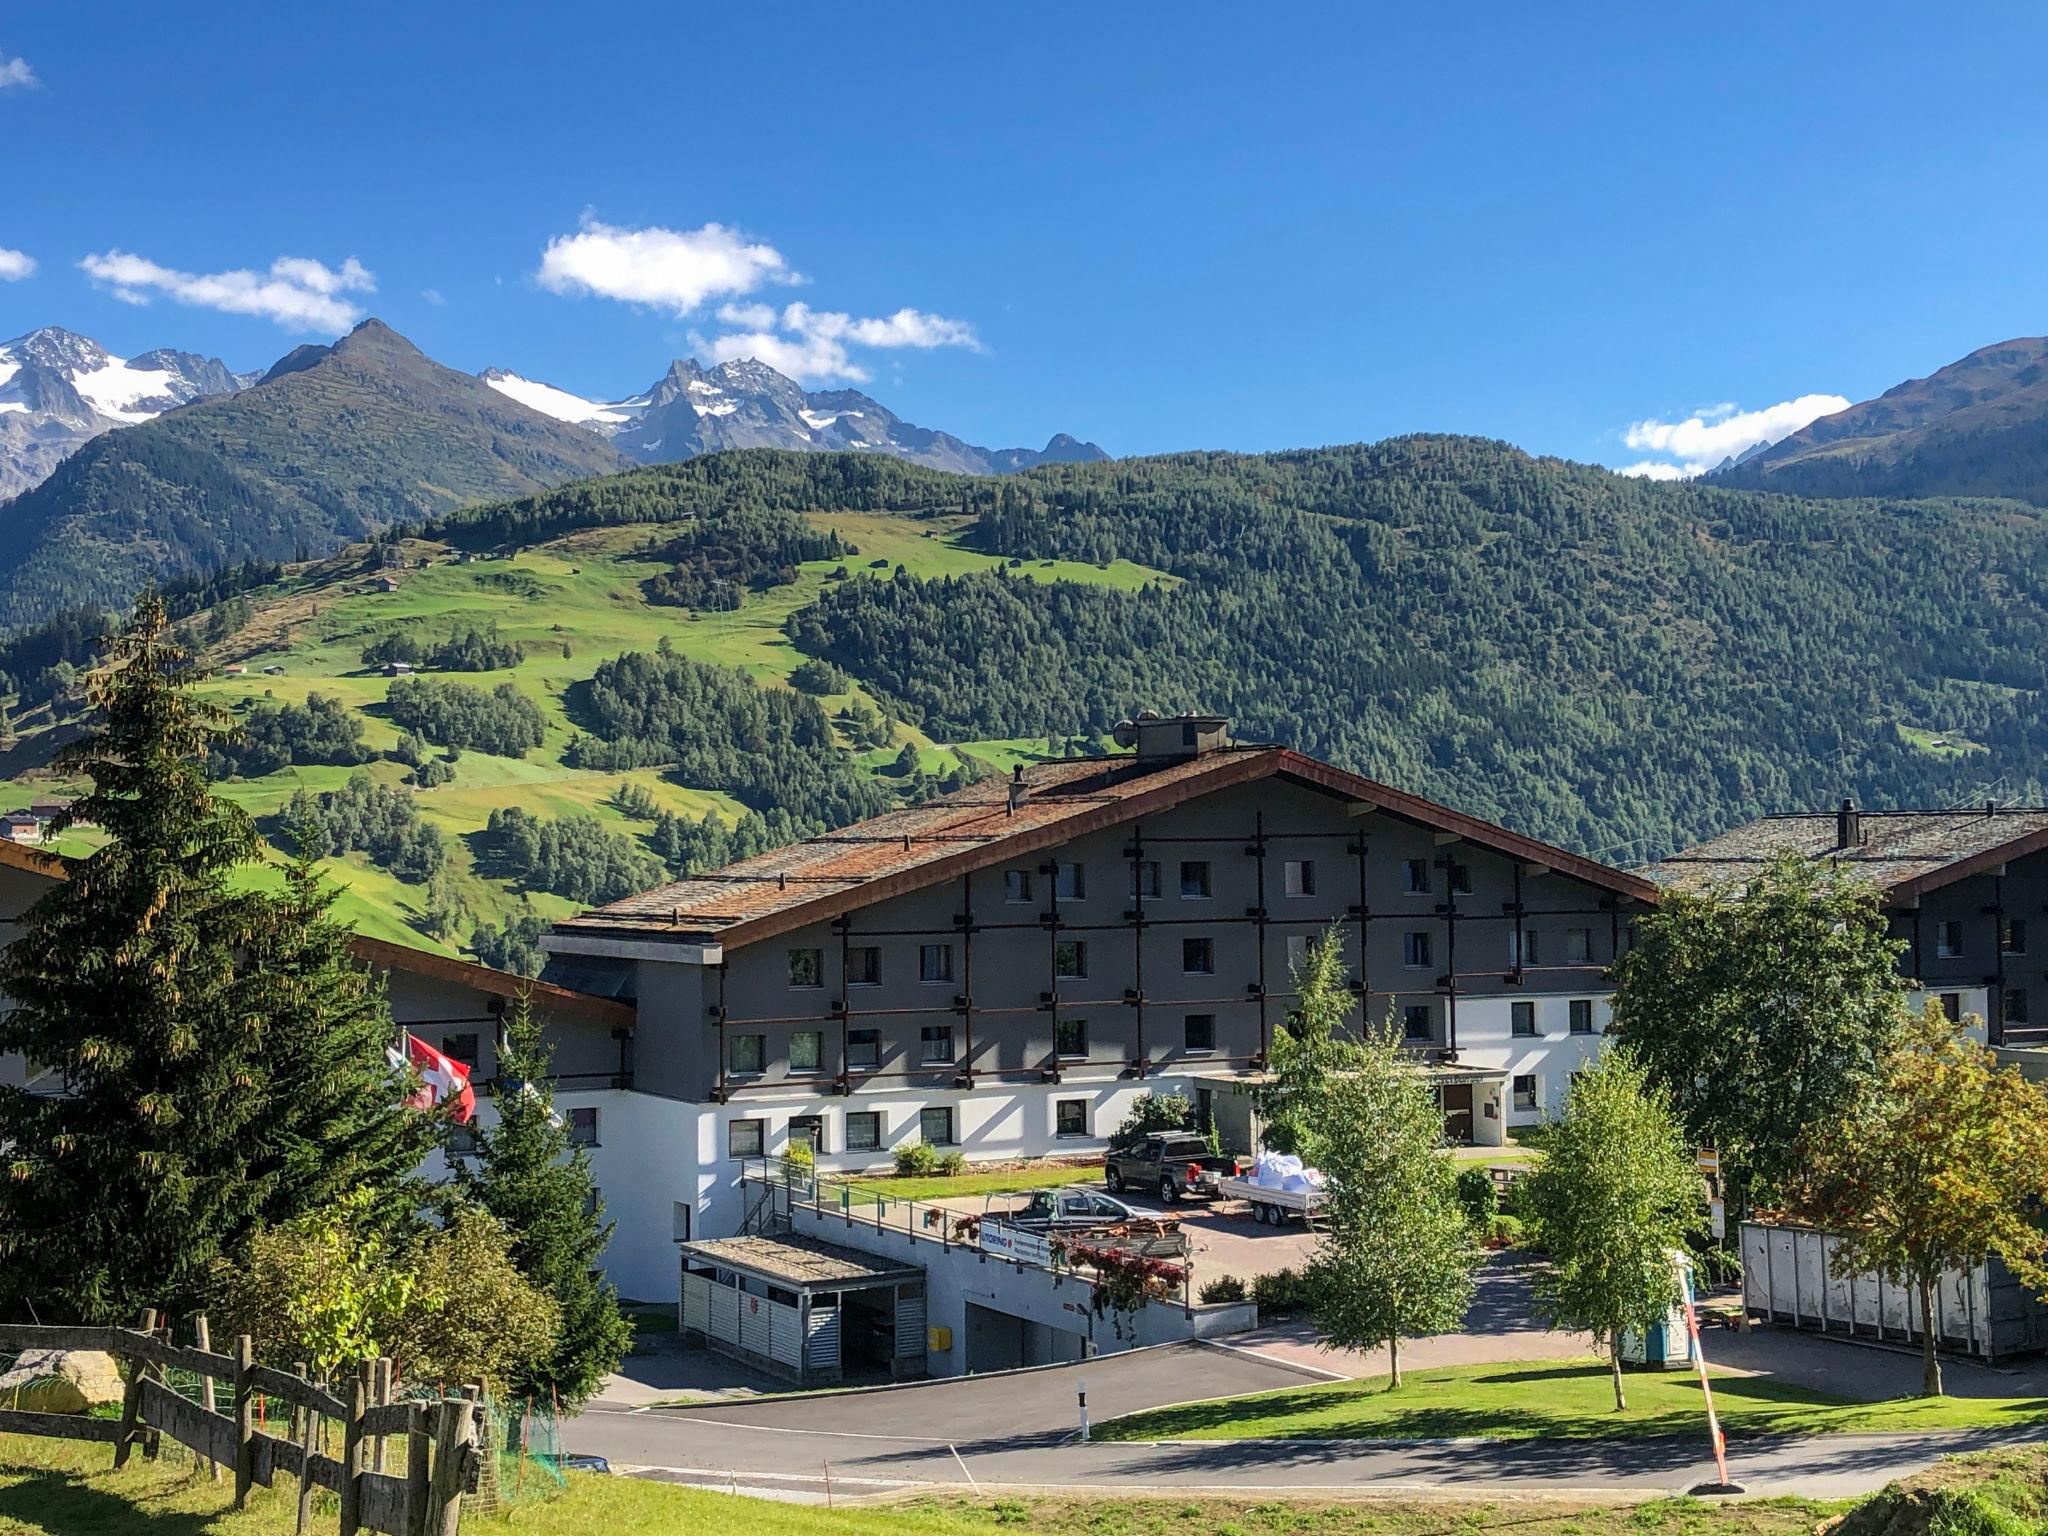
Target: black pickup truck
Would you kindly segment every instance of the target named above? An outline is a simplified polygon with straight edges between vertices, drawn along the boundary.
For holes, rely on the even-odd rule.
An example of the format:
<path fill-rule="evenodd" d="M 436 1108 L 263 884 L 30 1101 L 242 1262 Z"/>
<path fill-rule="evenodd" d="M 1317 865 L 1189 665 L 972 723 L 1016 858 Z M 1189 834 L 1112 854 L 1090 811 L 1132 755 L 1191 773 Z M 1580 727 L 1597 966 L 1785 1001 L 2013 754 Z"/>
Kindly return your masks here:
<path fill-rule="evenodd" d="M 1238 1172 L 1238 1159 L 1212 1154 L 1204 1137 L 1190 1132 L 1154 1131 L 1128 1146 L 1110 1151 L 1105 1165 L 1105 1183 L 1110 1192 L 1119 1194 L 1128 1190 L 1154 1195 L 1166 1203 L 1173 1203 L 1183 1195 L 1213 1195 L 1217 1178 Z"/>

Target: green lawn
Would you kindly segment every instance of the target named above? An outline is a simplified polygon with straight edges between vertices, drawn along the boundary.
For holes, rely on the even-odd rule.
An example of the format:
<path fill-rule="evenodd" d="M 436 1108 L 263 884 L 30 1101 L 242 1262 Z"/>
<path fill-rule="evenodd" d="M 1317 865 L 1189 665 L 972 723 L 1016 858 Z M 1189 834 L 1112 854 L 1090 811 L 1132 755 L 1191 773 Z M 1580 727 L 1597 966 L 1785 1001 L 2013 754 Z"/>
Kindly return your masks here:
<path fill-rule="evenodd" d="M 1677 1371 L 1630 1371 L 1626 1378 L 1629 1411 L 1615 1413 L 1607 1367 L 1596 1360 L 1485 1365 L 1407 1372 L 1401 1389 L 1389 1391 L 1383 1378 L 1162 1409 L 1110 1421 L 1095 1431 L 1102 1438 L 1134 1440 L 1188 1438 L 1422 1439 L 1447 1437 L 1568 1438 L 1705 1433 L 1702 1395 L 1695 1375 Z M 1716 1376 L 1713 1396 L 1723 1424 L 1731 1433 L 1827 1433 L 1903 1431 L 2048 1423 L 2048 1400 L 1956 1398 L 1856 1402 L 1758 1377 Z"/>
<path fill-rule="evenodd" d="M 1681 1499 L 1609 1508 L 1559 1500 L 1352 1501 L 1186 1497 L 989 1499 L 932 1495 L 872 1508 L 798 1506 L 637 1479 L 572 1473 L 560 1494 L 521 1502 L 496 1515 L 464 1515 L 463 1536 L 672 1536 L 985 1536 L 997 1530 L 1061 1536 L 1465 1536 L 1511 1523 L 1518 1536 L 1803 1536 L 1841 1506 L 1781 1499 L 1716 1505 Z M 231 1513 L 232 1484 L 214 1485 L 175 1447 L 155 1464 L 137 1459 L 120 1473 L 112 1472 L 107 1448 L 0 1435 L 0 1530 L 11 1536 L 284 1536 L 293 1529 L 294 1489 L 257 1490 L 247 1512 Z M 314 1532 L 334 1529 L 332 1498 L 316 1508 Z"/>
<path fill-rule="evenodd" d="M 928 1201 L 1020 1191 L 1071 1184 L 1096 1185 L 1103 1179 L 1100 1163 L 1034 1166 L 1000 1171 L 979 1172 L 971 1170 L 951 1177 L 936 1176 L 859 1178 L 851 1181 L 856 1198 L 880 1196 L 893 1200 Z"/>

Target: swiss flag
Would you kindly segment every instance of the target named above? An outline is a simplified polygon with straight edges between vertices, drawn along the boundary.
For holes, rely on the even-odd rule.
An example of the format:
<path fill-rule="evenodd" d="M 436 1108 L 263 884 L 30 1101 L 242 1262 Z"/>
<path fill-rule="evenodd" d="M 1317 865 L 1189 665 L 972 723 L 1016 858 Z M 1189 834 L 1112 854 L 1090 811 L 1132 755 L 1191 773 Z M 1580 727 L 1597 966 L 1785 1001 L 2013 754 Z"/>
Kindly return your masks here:
<path fill-rule="evenodd" d="M 394 1065 L 408 1064 L 420 1075 L 421 1087 L 406 1101 L 412 1107 L 429 1111 L 439 1104 L 454 1103 L 456 1122 L 466 1124 L 474 1120 L 475 1096 L 470 1083 L 470 1068 L 407 1032 L 401 1035 L 404 1053 L 403 1059 L 393 1050 Z"/>

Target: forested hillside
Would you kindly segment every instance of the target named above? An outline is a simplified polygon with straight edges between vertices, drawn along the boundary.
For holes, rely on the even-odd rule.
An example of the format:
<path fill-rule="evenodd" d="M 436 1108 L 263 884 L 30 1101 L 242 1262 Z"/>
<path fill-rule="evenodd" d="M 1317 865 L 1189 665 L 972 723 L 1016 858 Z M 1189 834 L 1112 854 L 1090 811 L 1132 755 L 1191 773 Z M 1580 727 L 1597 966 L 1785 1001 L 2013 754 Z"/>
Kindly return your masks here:
<path fill-rule="evenodd" d="M 1048 752 L 1100 750 L 1108 726 L 1139 709 L 1209 708 L 1231 715 L 1241 738 L 1280 741 L 1617 863 L 1635 862 L 1758 813 L 1856 798 L 1874 806 L 2041 798 L 2048 615 L 2048 518 L 2014 501 L 1828 501 L 1630 479 L 1473 439 L 1414 437 L 1368 446 L 1256 457 L 1204 453 L 968 479 L 864 455 L 722 454 L 463 511 L 277 578 L 256 567 L 175 597 L 212 661 L 250 669 L 207 685 L 240 714 L 249 743 L 223 758 L 226 786 L 282 837 L 294 793 L 350 883 L 355 916 L 501 958 L 527 956 L 537 922 L 636 881 L 715 863 Z M 76 711 L 75 673 L 94 626 L 80 617 L 0 649 L 27 765 L 40 737 Z"/>

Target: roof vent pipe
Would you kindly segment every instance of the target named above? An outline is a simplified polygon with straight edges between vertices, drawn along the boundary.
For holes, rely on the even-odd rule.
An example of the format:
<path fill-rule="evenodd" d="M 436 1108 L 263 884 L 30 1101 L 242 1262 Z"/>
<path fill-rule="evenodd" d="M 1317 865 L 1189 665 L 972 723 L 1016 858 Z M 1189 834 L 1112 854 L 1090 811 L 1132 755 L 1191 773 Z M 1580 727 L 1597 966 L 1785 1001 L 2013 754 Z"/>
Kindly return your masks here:
<path fill-rule="evenodd" d="M 1028 792 L 1024 782 L 1022 765 L 1018 764 L 1013 767 L 1013 776 L 1008 788 L 1007 813 L 1013 816 L 1024 802 Z"/>
<path fill-rule="evenodd" d="M 1852 799 L 1844 798 L 1837 813 L 1836 846 L 1838 850 L 1862 846 L 1863 838 L 1859 813 Z"/>

